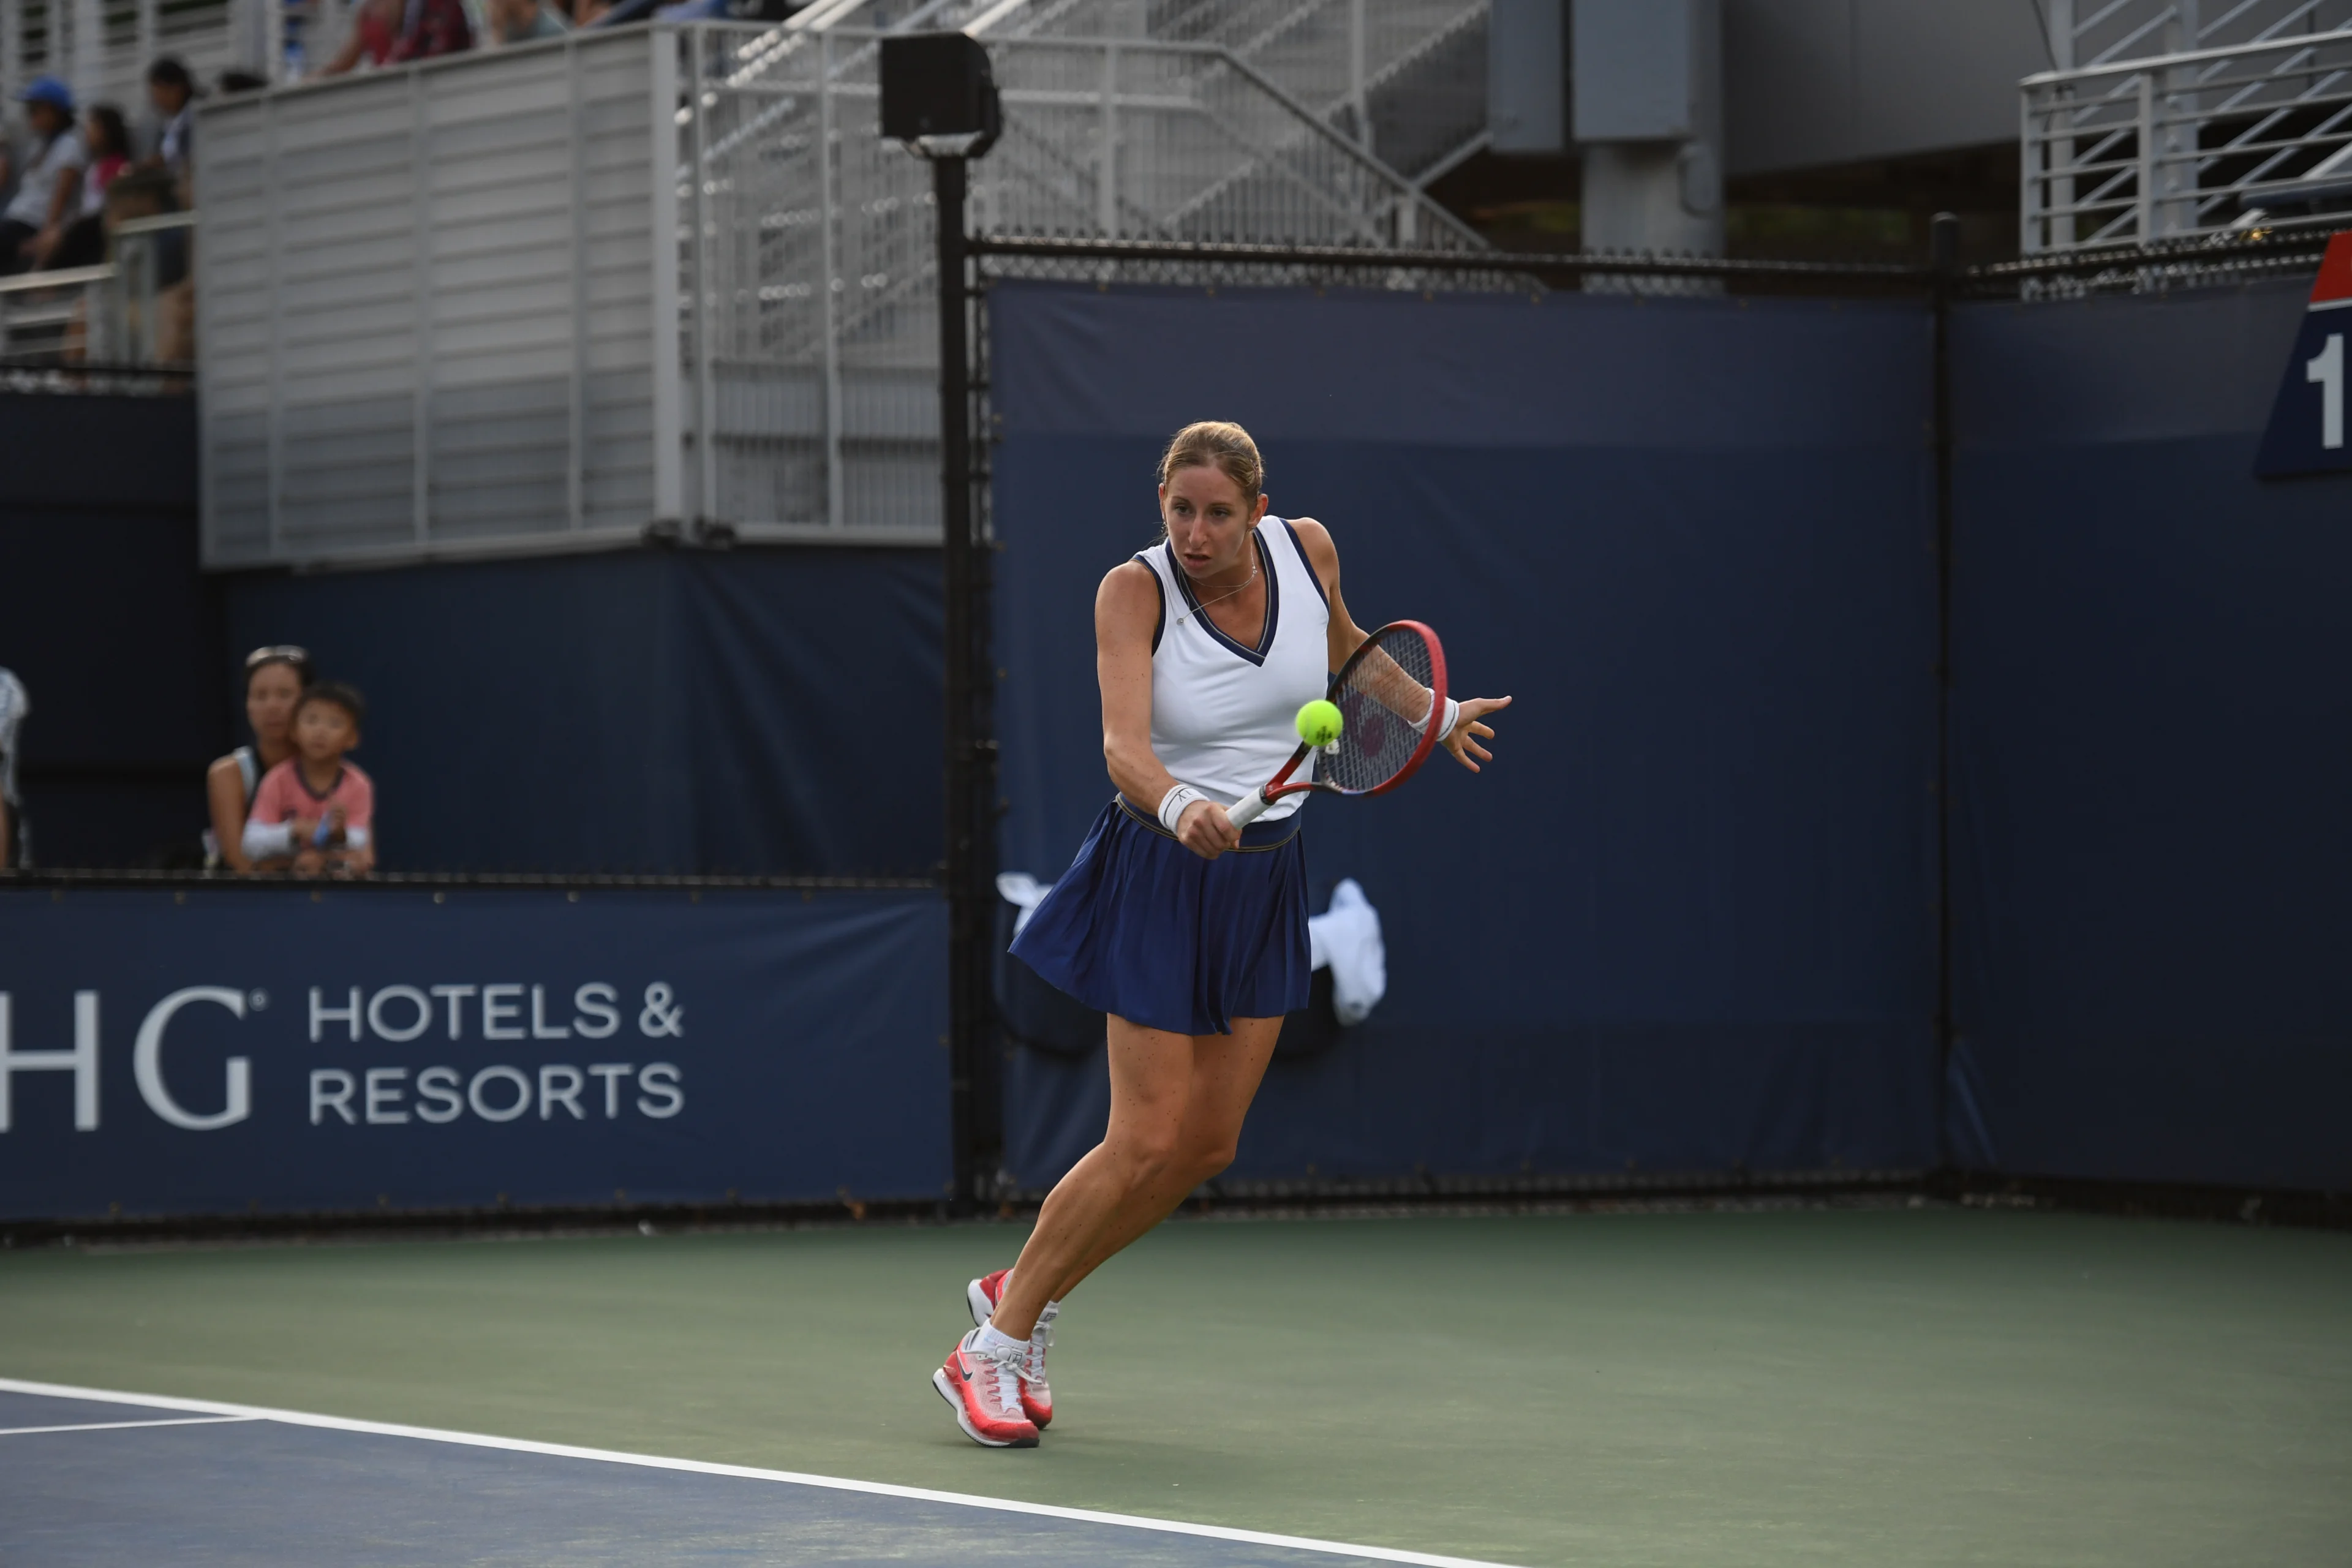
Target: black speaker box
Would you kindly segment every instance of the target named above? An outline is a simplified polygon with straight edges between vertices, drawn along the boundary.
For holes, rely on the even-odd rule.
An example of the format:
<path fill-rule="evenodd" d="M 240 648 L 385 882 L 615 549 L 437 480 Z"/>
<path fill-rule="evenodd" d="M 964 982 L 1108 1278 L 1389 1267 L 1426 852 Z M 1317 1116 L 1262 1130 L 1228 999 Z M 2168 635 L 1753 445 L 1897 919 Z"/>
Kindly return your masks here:
<path fill-rule="evenodd" d="M 929 137 L 977 135 L 992 139 L 1000 125 L 998 100 L 986 50 L 977 40 L 961 32 L 949 31 L 887 36 L 881 42 L 881 134 L 887 138 L 908 142 Z"/>

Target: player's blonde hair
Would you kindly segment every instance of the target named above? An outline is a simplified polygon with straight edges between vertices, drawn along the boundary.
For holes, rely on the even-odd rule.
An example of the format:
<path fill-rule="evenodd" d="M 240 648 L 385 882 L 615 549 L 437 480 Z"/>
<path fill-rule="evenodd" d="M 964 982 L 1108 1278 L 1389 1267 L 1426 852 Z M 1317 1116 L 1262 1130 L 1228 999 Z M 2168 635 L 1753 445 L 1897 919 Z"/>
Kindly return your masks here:
<path fill-rule="evenodd" d="M 1214 467 L 1233 480 L 1247 501 L 1262 494 L 1265 468 L 1257 447 L 1247 432 L 1238 424 L 1223 421 L 1201 421 L 1189 425 L 1177 432 L 1161 457 L 1159 470 L 1160 484 L 1166 485 L 1176 471 L 1188 467 Z"/>

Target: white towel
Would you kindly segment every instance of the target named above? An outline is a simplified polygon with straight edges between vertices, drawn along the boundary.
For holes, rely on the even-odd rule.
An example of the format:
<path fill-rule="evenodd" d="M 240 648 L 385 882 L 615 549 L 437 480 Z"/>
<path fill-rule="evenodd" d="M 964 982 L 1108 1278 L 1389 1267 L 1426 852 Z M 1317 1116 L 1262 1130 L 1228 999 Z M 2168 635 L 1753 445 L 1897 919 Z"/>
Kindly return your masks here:
<path fill-rule="evenodd" d="M 1015 939 L 1028 922 L 1037 906 L 1051 889 L 1052 884 L 1042 884 L 1033 876 L 1024 872 L 1000 872 L 996 879 L 996 886 L 1001 897 L 1020 910 L 1013 931 Z"/>
<path fill-rule="evenodd" d="M 1311 969 L 1332 968 L 1335 1008 L 1338 1022 L 1344 1026 L 1361 1023 L 1385 994 L 1385 952 L 1379 915 L 1355 879 L 1345 879 L 1335 887 L 1328 912 L 1309 918 Z"/>

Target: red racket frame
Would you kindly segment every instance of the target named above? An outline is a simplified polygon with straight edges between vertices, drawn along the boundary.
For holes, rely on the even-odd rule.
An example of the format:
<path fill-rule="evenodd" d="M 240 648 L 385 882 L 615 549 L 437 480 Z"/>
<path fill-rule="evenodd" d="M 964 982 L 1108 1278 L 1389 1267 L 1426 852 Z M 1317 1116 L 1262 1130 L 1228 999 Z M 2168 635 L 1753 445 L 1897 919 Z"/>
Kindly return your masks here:
<path fill-rule="evenodd" d="M 1327 683 L 1327 695 L 1339 689 L 1357 663 L 1376 648 L 1379 639 L 1389 631 L 1407 628 L 1423 637 L 1430 652 L 1432 708 L 1416 750 L 1391 777 L 1368 790 L 1349 789 L 1327 781 L 1286 782 L 1316 748 L 1303 742 L 1272 780 L 1225 809 L 1236 826 L 1247 825 L 1279 798 L 1314 789 L 1347 796 L 1382 795 L 1399 786 L 1418 771 L 1438 742 L 1447 695 L 1447 672 L 1442 643 L 1432 627 L 1414 620 L 1390 621 L 1374 630 Z"/>

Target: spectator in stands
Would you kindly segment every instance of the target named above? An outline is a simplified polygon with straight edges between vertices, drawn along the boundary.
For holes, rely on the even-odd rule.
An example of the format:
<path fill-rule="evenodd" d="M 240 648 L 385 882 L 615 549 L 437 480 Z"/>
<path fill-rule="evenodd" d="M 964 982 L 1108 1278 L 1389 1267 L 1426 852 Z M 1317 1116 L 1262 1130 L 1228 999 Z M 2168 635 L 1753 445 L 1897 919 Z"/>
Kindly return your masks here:
<path fill-rule="evenodd" d="M 466 50 L 473 47 L 472 29 L 462 0 L 362 0 L 342 48 L 320 72 L 329 76 L 347 73 L 364 62 L 372 67 L 408 62 Z"/>
<path fill-rule="evenodd" d="M 130 164 L 130 134 L 122 114 L 113 105 L 97 104 L 88 109 L 81 132 L 88 159 L 81 173 L 79 208 L 41 265 L 49 269 L 91 266 L 105 260 L 107 249 L 106 216 L 108 189 Z"/>
<path fill-rule="evenodd" d="M 27 868 L 31 863 L 17 784 L 17 774 L 22 722 L 29 712 L 29 700 L 23 684 L 12 671 L 0 667 L 0 870 Z"/>
<path fill-rule="evenodd" d="M 213 762 L 206 773 L 206 788 L 211 826 L 205 834 L 207 868 L 225 867 L 242 873 L 251 871 L 254 863 L 244 848 L 244 831 L 262 777 L 293 756 L 292 725 L 295 707 L 304 689 L 313 681 L 313 668 L 309 651 L 297 646 L 282 645 L 255 648 L 245 660 L 245 712 L 254 741 Z"/>
<path fill-rule="evenodd" d="M 184 230 L 153 235 L 154 257 L 154 353 L 158 363 L 188 363 L 194 358 L 193 279 L 190 275 L 188 237 Z M 163 170 L 135 169 L 119 177 L 108 189 L 104 222 L 119 265 L 123 259 L 110 240 L 114 228 L 124 222 L 181 211 L 173 178 Z M 139 329 L 138 313 L 148 308 L 147 301 L 135 296 L 125 302 L 134 334 Z"/>
<path fill-rule="evenodd" d="M 509 45 L 562 37 L 572 29 L 553 5 L 544 0 L 488 0 L 488 7 L 491 36 L 497 44 Z"/>
<path fill-rule="evenodd" d="M 185 65 L 175 58 L 164 57 L 155 60 L 147 72 L 149 103 L 162 128 L 153 154 L 146 162 L 147 166 L 163 169 L 173 177 L 182 206 L 191 205 L 194 101 L 197 95 L 194 79 Z"/>
<path fill-rule="evenodd" d="M 74 127 L 74 100 L 68 85 L 52 76 L 36 78 L 19 95 L 35 138 L 16 196 L 0 216 L 0 273 L 20 272 L 40 265 L 61 238 L 66 226 L 78 212 L 81 173 L 87 160 L 81 141 Z"/>
<path fill-rule="evenodd" d="M 297 701 L 292 730 L 293 753 L 262 776 L 241 842 L 247 857 L 263 868 L 290 868 L 296 876 L 364 876 L 374 867 L 372 780 L 345 756 L 359 745 L 366 705 L 358 691 L 342 682 L 320 681 L 308 687 Z"/>

